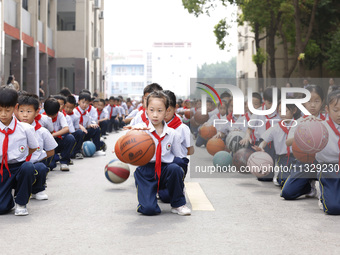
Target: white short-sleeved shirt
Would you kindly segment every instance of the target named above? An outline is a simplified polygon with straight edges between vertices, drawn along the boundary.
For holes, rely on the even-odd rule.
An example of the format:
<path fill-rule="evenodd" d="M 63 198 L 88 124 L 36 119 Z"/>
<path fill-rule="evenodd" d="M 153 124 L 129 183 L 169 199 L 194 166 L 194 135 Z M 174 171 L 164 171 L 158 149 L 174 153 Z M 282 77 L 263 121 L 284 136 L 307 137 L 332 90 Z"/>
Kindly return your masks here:
<path fill-rule="evenodd" d="M 39 146 L 35 152 L 32 155 L 30 162 L 34 163 L 42 160 L 47 157 L 46 151 L 50 151 L 55 149 L 58 145 L 54 138 L 51 134 L 46 128 L 42 127 L 35 131 L 35 135 L 38 142 Z M 34 129 L 36 125 L 36 124 L 35 121 L 31 124 Z"/>
<path fill-rule="evenodd" d="M 248 128 L 247 123 L 247 121 L 245 117 L 240 115 L 237 117 L 233 114 L 232 115 L 231 114 L 232 120 L 228 120 L 228 116 L 226 116 L 227 121 L 229 121 L 224 125 L 220 125 L 222 126 L 220 131 L 227 135 L 229 132 L 234 131 L 239 131 L 246 132 L 247 128 Z"/>
<path fill-rule="evenodd" d="M 75 117 L 79 118 L 79 124 L 80 124 L 84 127 L 86 128 L 91 124 L 91 120 L 90 116 L 88 112 L 83 110 L 78 106 L 79 107 L 77 107 L 73 110 Z M 85 113 L 83 112 L 86 112 L 85 115 L 83 115 L 83 121 L 84 122 L 80 123 L 80 119 L 81 116 L 80 111 L 83 114 Z M 79 112 L 78 110 L 79 108 Z"/>
<path fill-rule="evenodd" d="M 207 122 L 207 125 L 212 126 L 214 125 L 215 122 L 215 127 L 218 132 L 222 132 L 225 127 L 227 119 L 227 115 L 220 115 L 219 113 L 211 116 Z"/>
<path fill-rule="evenodd" d="M 86 110 L 89 114 L 91 120 L 91 124 L 97 124 L 98 122 L 98 115 L 97 110 L 94 106 L 90 105 L 89 106 Z"/>
<path fill-rule="evenodd" d="M 131 113 L 134 109 L 135 108 L 131 105 L 128 109 L 128 115 L 129 117 Z M 138 111 L 137 110 L 137 112 L 138 112 Z"/>
<path fill-rule="evenodd" d="M 142 115 L 144 112 L 144 110 L 140 110 L 135 117 L 131 120 L 130 125 L 132 125 L 132 126 L 143 122 Z M 145 111 L 145 115 L 148 120 L 148 118 L 147 113 Z"/>
<path fill-rule="evenodd" d="M 72 118 L 68 115 L 64 115 L 66 119 L 69 129 L 69 133 L 73 133 L 75 132 L 75 128 L 74 127 Z"/>
<path fill-rule="evenodd" d="M 117 106 L 117 111 L 118 117 L 120 117 L 125 116 L 125 111 L 123 107 L 121 106 Z"/>
<path fill-rule="evenodd" d="M 42 114 L 40 115 L 41 117 L 38 122 L 39 122 L 41 126 L 46 128 L 49 132 L 53 132 L 54 130 L 54 128 L 53 123 L 51 118 L 46 115 Z"/>
<path fill-rule="evenodd" d="M 16 118 L 13 117 L 11 122 L 7 128 L 0 120 L 0 130 L 7 130 L 8 128 L 13 130 L 16 122 L 16 127 L 14 133 L 9 136 L 7 156 L 8 158 L 8 164 L 12 164 L 22 162 L 24 162 L 29 153 L 29 148 L 34 149 L 38 148 L 39 144 L 36 138 L 34 128 L 30 125 L 26 123 L 19 122 Z M 0 162 L 2 161 L 3 153 L 3 144 L 5 137 L 4 133 L 0 133 Z"/>
<path fill-rule="evenodd" d="M 161 138 L 165 136 L 161 143 L 162 145 L 162 155 L 161 159 L 162 163 L 172 163 L 175 157 L 181 157 L 182 155 L 181 140 L 178 132 L 172 128 L 168 127 L 165 122 L 164 124 L 163 133 L 158 136 Z M 151 129 L 144 131 L 146 132 L 151 136 L 155 143 L 155 147 L 157 152 L 157 149 L 158 141 L 152 133 L 155 129 L 151 122 L 150 122 L 148 126 L 146 125 L 147 124 L 143 122 L 138 124 L 137 123 L 136 127 L 149 127 Z M 156 162 L 156 151 L 155 153 L 155 154 L 151 160 L 149 161 L 152 163 Z"/>
<path fill-rule="evenodd" d="M 74 130 L 78 130 L 80 128 L 79 125 L 80 115 L 78 116 L 74 114 L 74 112 L 71 113 L 73 114 L 67 114 L 72 120 L 72 125 L 73 123 Z"/>
<path fill-rule="evenodd" d="M 321 151 L 317 153 L 315 157 L 318 162 L 321 163 L 339 163 L 339 155 L 340 151 L 338 145 L 339 138 L 332 129 L 326 121 L 321 122 L 324 124 L 327 129 L 329 136 L 328 142 L 325 148 Z M 336 130 L 340 130 L 340 125 L 336 124 L 333 120 L 334 126 L 338 129 Z"/>
<path fill-rule="evenodd" d="M 136 116 L 138 114 L 139 110 L 137 109 L 133 109 L 135 110 L 132 110 L 126 118 L 132 118 Z"/>
<path fill-rule="evenodd" d="M 108 113 L 106 108 L 104 108 L 100 113 L 97 109 L 98 116 L 100 121 L 101 120 L 107 118 L 109 118 L 109 113 Z"/>
<path fill-rule="evenodd" d="M 267 130 L 266 127 L 266 123 L 269 122 L 271 127 L 273 126 L 281 120 L 280 116 L 278 115 L 276 111 L 273 112 L 273 113 L 268 116 L 270 118 L 267 122 L 267 118 L 265 115 L 260 115 L 252 114 L 251 118 L 250 119 L 250 126 L 248 122 L 248 127 L 254 130 L 254 134 L 257 142 L 260 138 L 263 133 Z M 261 107 L 257 109 L 259 110 L 266 110 L 266 108 L 264 105 L 263 108 Z"/>
<path fill-rule="evenodd" d="M 124 116 L 126 112 L 126 110 L 128 110 L 127 104 L 124 102 L 122 102 L 121 105 L 124 110 Z"/>
<path fill-rule="evenodd" d="M 277 122 L 275 125 L 264 132 L 261 136 L 261 138 L 267 143 L 272 142 L 274 143 L 275 153 L 278 155 L 288 154 L 286 143 L 286 138 L 287 136 Z M 290 129 L 289 127 L 294 123 L 289 123 L 285 122 L 286 125 L 288 130 Z M 292 148 L 290 145 L 290 152 L 292 152 Z"/>
<path fill-rule="evenodd" d="M 66 127 L 68 127 L 68 124 L 66 119 L 63 113 L 62 112 L 58 112 L 57 118 L 56 121 L 53 122 L 54 131 L 57 132 Z"/>
<path fill-rule="evenodd" d="M 111 106 L 110 104 L 106 106 L 106 110 L 107 110 L 109 114 L 109 118 L 117 116 L 118 112 L 118 107 L 116 106 Z M 111 110 L 112 108 L 112 113 L 110 117 Z"/>

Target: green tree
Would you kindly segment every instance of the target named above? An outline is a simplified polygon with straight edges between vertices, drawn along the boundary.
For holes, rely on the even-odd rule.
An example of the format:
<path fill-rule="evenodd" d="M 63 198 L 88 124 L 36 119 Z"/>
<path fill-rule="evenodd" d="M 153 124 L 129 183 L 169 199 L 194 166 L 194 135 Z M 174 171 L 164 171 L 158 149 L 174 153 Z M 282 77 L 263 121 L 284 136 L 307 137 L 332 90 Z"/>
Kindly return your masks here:
<path fill-rule="evenodd" d="M 333 35 L 331 42 L 331 46 L 328 51 L 327 54 L 329 58 L 327 64 L 327 66 L 330 70 L 335 71 L 340 71 L 340 27 Z"/>
<path fill-rule="evenodd" d="M 211 64 L 204 63 L 201 67 L 198 67 L 197 72 L 198 79 L 199 78 L 236 78 L 236 56 L 229 61 L 227 62 L 219 62 Z"/>

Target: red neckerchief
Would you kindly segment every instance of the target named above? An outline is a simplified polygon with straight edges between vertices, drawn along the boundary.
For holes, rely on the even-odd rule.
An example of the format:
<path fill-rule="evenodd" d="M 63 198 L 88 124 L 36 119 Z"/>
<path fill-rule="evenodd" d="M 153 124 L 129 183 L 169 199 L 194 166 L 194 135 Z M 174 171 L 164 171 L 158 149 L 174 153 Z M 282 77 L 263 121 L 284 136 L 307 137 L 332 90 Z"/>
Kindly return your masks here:
<path fill-rule="evenodd" d="M 39 113 L 35 118 L 36 121 L 39 121 L 42 117 L 41 113 L 40 115 Z"/>
<path fill-rule="evenodd" d="M 285 141 L 286 141 L 288 137 L 289 131 L 291 127 L 289 127 L 289 130 L 286 126 L 282 125 L 282 123 L 280 120 L 279 125 L 280 127 L 286 135 L 286 137 Z M 287 163 L 287 165 L 289 160 L 290 154 L 290 146 L 287 146 L 287 157 L 288 155 Z"/>
<path fill-rule="evenodd" d="M 80 115 L 80 121 L 79 122 L 82 126 L 83 124 L 83 116 L 86 115 L 87 111 L 83 111 L 85 112 L 83 114 L 80 109 L 78 108 L 80 107 L 76 107 L 76 110 L 80 113 L 81 117 Z"/>
<path fill-rule="evenodd" d="M 326 120 L 326 117 L 322 114 L 320 112 L 319 118 L 322 120 Z M 306 118 L 310 116 L 311 115 L 304 115 L 303 118 Z"/>
<path fill-rule="evenodd" d="M 182 123 L 181 119 L 175 114 L 174 116 L 175 116 L 168 124 L 167 122 L 168 127 L 175 129 L 177 129 Z"/>
<path fill-rule="evenodd" d="M 250 137 L 253 142 L 254 146 L 255 145 L 256 139 L 255 135 L 255 131 L 256 130 L 252 129 L 252 132 Z M 250 119 L 249 113 L 247 113 L 249 112 L 245 113 L 245 115 L 244 115 L 248 123 Z"/>
<path fill-rule="evenodd" d="M 1 177 L 1 182 L 3 182 L 3 167 L 5 164 L 5 168 L 6 167 L 10 177 L 11 177 L 11 174 L 8 165 L 8 149 L 9 135 L 13 134 L 15 131 L 17 124 L 17 119 L 13 118 L 15 119 L 15 122 L 14 129 L 12 130 L 8 128 L 7 131 L 3 130 L 0 129 L 0 132 L 4 134 L 5 136 L 4 141 L 3 139 L 2 156 L 2 160 L 1 165 L 0 174 L 2 178 Z"/>
<path fill-rule="evenodd" d="M 274 116 L 270 117 L 267 116 L 269 115 L 265 115 L 265 116 L 267 120 L 272 119 L 278 115 L 276 113 Z M 270 128 L 271 126 L 270 122 L 268 121 L 266 121 L 266 130 Z M 262 110 L 264 110 L 264 108 L 265 104 L 263 102 L 262 106 Z"/>
<path fill-rule="evenodd" d="M 67 113 L 67 115 L 73 115 L 74 114 L 73 110 L 71 113 Z"/>
<path fill-rule="evenodd" d="M 92 105 L 89 105 L 88 109 L 86 111 L 90 113 L 91 109 L 92 109 Z"/>
<path fill-rule="evenodd" d="M 97 108 L 98 118 L 98 120 L 100 120 L 100 116 L 102 111 L 98 111 L 100 110 Z"/>
<path fill-rule="evenodd" d="M 58 115 L 58 113 L 55 118 L 52 118 L 52 121 L 53 123 L 57 121 Z M 43 114 L 46 115 L 47 115 L 45 111 Z"/>
<path fill-rule="evenodd" d="M 339 138 L 338 143 L 339 151 L 340 149 L 340 133 L 335 126 L 332 120 L 331 119 L 330 117 L 327 121 L 327 122 L 334 132 Z M 339 154 L 339 165 L 340 163 L 340 152 Z"/>
<path fill-rule="evenodd" d="M 190 109 L 185 106 L 183 108 L 184 109 Z"/>
<path fill-rule="evenodd" d="M 36 131 L 40 129 L 41 127 L 40 123 L 37 121 L 35 121 L 36 124 L 34 128 L 35 130 Z M 26 158 L 26 162 L 29 162 L 31 160 L 32 154 L 30 156 L 29 154 Z"/>
<path fill-rule="evenodd" d="M 142 121 L 146 123 L 147 121 L 146 112 L 145 114 L 145 109 L 143 109 L 143 111 L 141 115 Z"/>
<path fill-rule="evenodd" d="M 142 106 L 141 105 L 138 109 L 138 111 L 144 110 L 146 109 Z"/>
<path fill-rule="evenodd" d="M 113 108 L 117 107 L 116 106 L 116 105 L 111 106 L 110 104 L 111 111 L 110 109 L 110 118 L 108 119 L 111 119 L 113 111 Z"/>
<path fill-rule="evenodd" d="M 230 122 L 235 123 L 235 120 L 233 118 L 232 113 L 231 113 L 227 115 L 227 120 Z"/>
<path fill-rule="evenodd" d="M 67 114 L 65 110 L 62 111 L 62 113 L 64 114 L 65 118 Z"/>

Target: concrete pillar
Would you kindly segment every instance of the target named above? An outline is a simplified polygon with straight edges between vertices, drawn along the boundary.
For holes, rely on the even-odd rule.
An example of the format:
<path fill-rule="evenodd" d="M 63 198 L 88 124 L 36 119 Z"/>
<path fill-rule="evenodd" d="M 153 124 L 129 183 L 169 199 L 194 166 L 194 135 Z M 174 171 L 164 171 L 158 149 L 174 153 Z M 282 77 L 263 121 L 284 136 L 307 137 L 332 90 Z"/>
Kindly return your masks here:
<path fill-rule="evenodd" d="M 86 88 L 86 82 L 87 70 L 86 65 L 87 67 L 86 59 L 81 58 L 77 58 L 76 60 L 75 58 L 75 80 L 74 93 L 78 94 L 81 90 Z"/>
<path fill-rule="evenodd" d="M 26 70 L 27 70 L 25 79 L 26 83 L 26 91 L 32 93 L 36 93 L 36 70 L 36 57 L 35 59 L 36 50 L 39 50 L 34 47 L 28 47 L 27 50 L 27 56 L 26 61 L 27 65 L 26 66 Z"/>
<path fill-rule="evenodd" d="M 39 79 L 44 81 L 42 88 L 45 92 L 45 99 L 48 95 L 47 90 L 48 92 L 48 71 L 49 73 L 48 66 L 48 55 L 45 53 L 40 53 L 39 68 Z"/>
<path fill-rule="evenodd" d="M 12 44 L 11 70 L 13 75 L 14 73 L 15 78 L 18 82 L 20 85 L 21 89 L 26 89 L 24 88 L 23 87 L 23 51 L 23 47 L 22 43 L 24 43 L 20 40 L 12 40 Z"/>
<path fill-rule="evenodd" d="M 46 90 L 45 91 L 46 96 L 51 95 L 57 94 L 57 63 L 56 58 L 49 58 L 48 61 L 48 86 Z"/>

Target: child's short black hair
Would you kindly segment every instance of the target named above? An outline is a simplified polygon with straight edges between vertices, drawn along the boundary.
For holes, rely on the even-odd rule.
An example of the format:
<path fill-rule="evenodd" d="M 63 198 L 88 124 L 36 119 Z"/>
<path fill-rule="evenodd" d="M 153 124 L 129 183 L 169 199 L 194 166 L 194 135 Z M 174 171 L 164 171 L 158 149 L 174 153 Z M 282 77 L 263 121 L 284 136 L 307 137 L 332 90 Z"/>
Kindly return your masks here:
<path fill-rule="evenodd" d="M 126 101 L 127 102 L 131 102 L 131 98 L 127 98 Z"/>
<path fill-rule="evenodd" d="M 286 104 L 286 108 L 288 108 L 291 112 L 295 112 L 294 111 L 296 108 L 296 113 L 293 115 L 294 119 L 299 119 L 301 116 L 301 110 L 294 104 Z M 277 110 L 278 108 L 281 104 L 281 100 L 278 101 Z"/>
<path fill-rule="evenodd" d="M 253 92 L 252 95 L 253 99 L 254 98 L 260 99 L 259 100 L 262 105 L 262 98 L 261 94 L 257 92 Z"/>
<path fill-rule="evenodd" d="M 155 91 L 161 91 L 164 89 L 157 83 L 153 83 L 148 85 L 144 88 L 143 95 L 144 95 L 148 93 L 151 93 Z"/>
<path fill-rule="evenodd" d="M 105 107 L 105 100 L 103 99 L 99 99 L 98 102 L 100 102 L 104 104 Z"/>
<path fill-rule="evenodd" d="M 223 92 L 220 96 L 220 98 L 226 98 L 224 97 L 230 98 L 231 96 L 232 95 L 228 92 L 227 91 Z"/>
<path fill-rule="evenodd" d="M 60 94 L 66 97 L 72 95 L 72 94 L 69 88 L 65 87 L 64 88 L 63 87 L 59 93 Z"/>
<path fill-rule="evenodd" d="M 95 98 L 93 101 L 93 103 L 100 102 L 100 99 L 99 98 Z"/>
<path fill-rule="evenodd" d="M 317 85 L 309 85 L 304 88 L 308 90 L 308 91 L 316 93 L 320 97 L 323 102 L 324 99 L 324 95 L 323 91 L 321 87 Z"/>
<path fill-rule="evenodd" d="M 337 104 L 340 98 L 340 90 L 336 90 L 334 91 L 333 91 L 328 95 L 327 100 L 327 106 L 329 107 L 332 102 L 333 104 L 334 100 L 336 105 Z"/>
<path fill-rule="evenodd" d="M 62 100 L 64 102 L 64 106 L 66 104 L 67 100 L 65 96 L 61 95 L 54 95 L 50 97 L 54 98 L 58 100 Z"/>
<path fill-rule="evenodd" d="M 110 100 L 114 101 L 116 99 L 112 96 L 110 96 L 109 101 L 112 101 Z"/>
<path fill-rule="evenodd" d="M 87 89 L 82 89 L 80 92 L 80 94 L 85 93 L 89 94 L 91 98 L 92 93 L 91 95 L 91 92 Z"/>
<path fill-rule="evenodd" d="M 16 90 L 8 88 L 1 88 L 0 91 L 0 106 L 3 107 L 15 107 L 17 103 L 18 99 L 18 94 Z"/>
<path fill-rule="evenodd" d="M 79 96 L 78 101 L 83 100 L 81 99 L 85 99 L 85 101 L 91 102 L 91 95 L 85 92 L 86 93 L 81 93 Z"/>
<path fill-rule="evenodd" d="M 164 90 L 163 92 L 168 96 L 170 100 L 169 105 L 172 107 L 176 108 L 176 97 L 174 93 L 172 91 L 168 90 Z"/>
<path fill-rule="evenodd" d="M 47 115 L 52 116 L 58 113 L 60 108 L 60 105 L 56 98 L 49 98 L 45 101 L 44 105 L 44 109 Z"/>
<path fill-rule="evenodd" d="M 153 92 L 152 92 L 148 95 L 146 103 L 146 107 L 148 107 L 150 99 L 153 98 L 157 98 L 162 99 L 164 100 L 165 108 L 168 109 L 170 104 L 170 100 L 168 96 L 162 91 L 155 91 Z"/>
<path fill-rule="evenodd" d="M 269 102 L 273 102 L 273 87 L 268 87 L 270 88 L 266 88 L 263 94 L 263 99 L 269 101 Z M 278 101 L 281 97 L 281 93 L 280 89 L 277 89 L 277 93 Z"/>
<path fill-rule="evenodd" d="M 223 107 L 223 103 L 227 108 L 228 106 L 228 101 L 224 99 L 221 99 L 222 105 Z M 221 103 L 219 102 L 218 104 L 218 108 L 221 107 Z"/>
<path fill-rule="evenodd" d="M 76 100 L 74 96 L 73 95 L 69 95 L 68 97 L 67 95 L 66 101 L 67 99 L 67 103 L 69 103 L 73 105 L 76 105 Z"/>
<path fill-rule="evenodd" d="M 27 94 L 29 95 L 23 95 L 18 98 L 18 105 L 19 107 L 24 105 L 33 106 L 35 111 L 37 111 L 39 109 L 40 105 L 38 98 L 36 95 L 31 95 Z"/>

